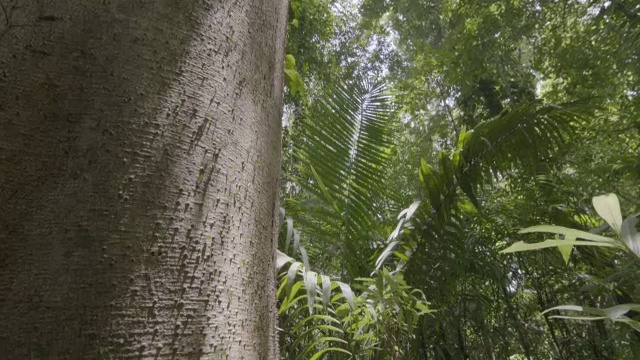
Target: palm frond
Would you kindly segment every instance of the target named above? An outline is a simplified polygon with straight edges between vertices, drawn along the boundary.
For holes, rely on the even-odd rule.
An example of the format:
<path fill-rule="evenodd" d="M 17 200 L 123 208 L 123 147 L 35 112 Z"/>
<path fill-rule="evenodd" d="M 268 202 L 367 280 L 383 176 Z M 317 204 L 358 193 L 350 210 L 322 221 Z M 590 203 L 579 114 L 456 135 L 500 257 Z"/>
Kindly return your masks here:
<path fill-rule="evenodd" d="M 291 179 L 308 192 L 311 201 L 288 202 L 290 213 L 303 213 L 312 214 L 313 220 L 305 221 L 298 219 L 299 223 L 312 226 L 308 233 L 314 233 L 322 239 L 324 232 L 326 241 L 334 243 L 336 232 L 340 238 L 340 250 L 354 255 L 363 246 L 372 246 L 366 239 L 374 221 L 376 196 L 382 192 L 381 185 L 391 146 L 390 101 L 384 86 L 379 83 L 363 81 L 337 86 L 329 92 L 327 98 L 318 101 L 312 115 L 302 121 L 302 142 L 294 153 L 300 164 L 298 170 L 300 175 Z M 367 267 L 368 254 L 363 254 L 362 258 L 351 257 L 345 271 L 353 276 L 364 275 Z"/>
<path fill-rule="evenodd" d="M 518 170 L 531 171 L 535 176 L 535 169 L 526 168 L 527 164 L 535 164 L 549 159 L 560 150 L 580 122 L 591 113 L 592 109 L 580 103 L 572 103 L 561 105 L 546 105 L 538 103 L 521 105 L 499 116 L 479 123 L 473 130 L 462 132 L 456 149 L 440 151 L 438 155 L 438 167 L 434 167 L 423 161 L 419 173 L 425 196 L 412 219 L 405 216 L 400 217 L 398 228 L 390 238 L 387 247 L 380 254 L 376 262 L 379 268 L 393 253 L 403 266 L 412 253 L 423 251 L 427 239 L 446 237 L 450 234 L 459 234 L 464 232 L 455 231 L 458 208 L 460 202 L 459 191 L 467 195 L 475 207 L 479 208 L 478 191 L 492 176 Z"/>
<path fill-rule="evenodd" d="M 533 165 L 552 159 L 584 118 L 590 115 L 593 109 L 586 104 L 577 102 L 559 105 L 536 103 L 523 104 L 499 116 L 480 123 L 471 131 L 461 134 L 459 143 L 460 161 L 456 165 L 457 177 L 460 187 L 476 206 L 478 205 L 477 196 L 477 189 L 493 174 L 499 173 L 504 174 L 519 169 L 526 171 L 532 170 L 526 164 Z M 536 175 L 534 170 L 531 175 Z"/>

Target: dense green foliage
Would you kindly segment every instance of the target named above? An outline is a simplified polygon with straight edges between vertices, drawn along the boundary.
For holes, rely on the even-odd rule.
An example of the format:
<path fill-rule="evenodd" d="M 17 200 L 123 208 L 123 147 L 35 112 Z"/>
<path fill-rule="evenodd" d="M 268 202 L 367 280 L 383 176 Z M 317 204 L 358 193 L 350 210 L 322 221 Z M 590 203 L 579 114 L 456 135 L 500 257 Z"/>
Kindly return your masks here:
<path fill-rule="evenodd" d="M 288 114 L 285 122 L 283 204 L 290 219 L 281 231 L 281 249 L 306 264 L 286 267 L 278 297 L 281 305 L 282 349 L 285 358 L 316 358 L 401 359 L 640 359 L 640 331 L 632 325 L 640 319 L 636 303 L 640 303 L 640 263 L 632 246 L 613 241 L 609 247 L 577 246 L 590 239 L 561 232 L 549 244 L 562 247 L 509 254 L 499 253 L 513 243 L 530 249 L 540 235 L 518 230 L 542 223 L 582 231 L 601 239 L 628 238 L 590 201 L 595 195 L 617 193 L 626 215 L 640 210 L 640 1 L 557 1 L 379 0 L 347 1 L 293 0 L 288 49 L 305 84 L 305 92 L 289 91 Z M 578 307 L 603 321 L 565 321 L 545 310 L 567 305 Z M 333 296 L 329 301 L 321 295 L 327 281 Z M 626 222 L 626 234 L 635 234 L 635 222 Z"/>

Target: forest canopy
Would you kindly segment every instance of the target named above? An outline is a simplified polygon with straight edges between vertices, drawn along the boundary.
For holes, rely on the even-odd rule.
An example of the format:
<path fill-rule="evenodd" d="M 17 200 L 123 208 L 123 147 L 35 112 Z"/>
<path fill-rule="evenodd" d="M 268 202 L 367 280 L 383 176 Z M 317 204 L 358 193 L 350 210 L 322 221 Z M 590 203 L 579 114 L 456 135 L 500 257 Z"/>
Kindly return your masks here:
<path fill-rule="evenodd" d="M 296 81 L 287 80 L 283 151 L 283 221 L 279 249 L 287 255 L 278 296 L 280 308 L 280 344 L 284 358 L 298 358 L 300 353 L 317 354 L 319 358 L 450 359 L 631 359 L 640 357 L 639 253 L 635 219 L 640 197 L 640 4 L 636 1 L 547 1 L 369 0 L 354 1 L 292 0 L 286 52 L 295 59 Z M 334 324 L 336 328 L 294 327 L 301 322 Z M 293 305 L 296 294 L 317 300 Z M 292 312 L 300 306 L 316 310 L 309 312 Z M 332 319 L 311 319 L 317 313 Z"/>

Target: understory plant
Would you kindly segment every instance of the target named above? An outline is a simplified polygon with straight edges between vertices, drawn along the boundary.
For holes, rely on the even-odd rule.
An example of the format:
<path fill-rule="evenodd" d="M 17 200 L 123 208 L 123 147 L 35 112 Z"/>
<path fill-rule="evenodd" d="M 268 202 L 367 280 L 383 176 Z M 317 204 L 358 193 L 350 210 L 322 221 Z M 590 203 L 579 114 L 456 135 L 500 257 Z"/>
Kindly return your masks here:
<path fill-rule="evenodd" d="M 405 352 L 411 341 L 420 317 L 433 311 L 422 292 L 407 285 L 401 272 L 391 272 L 383 267 L 372 273 L 371 277 L 355 279 L 353 283 L 349 284 L 333 279 L 327 275 L 311 271 L 304 248 L 296 239 L 300 235 L 289 228 L 288 235 L 295 238 L 292 252 L 302 255 L 303 262 L 298 261 L 282 252 L 278 252 L 277 264 L 279 276 L 279 287 L 277 292 L 278 306 L 280 347 L 283 359 L 402 359 Z"/>
<path fill-rule="evenodd" d="M 628 253 L 631 257 L 630 261 L 637 261 L 640 257 L 640 235 L 635 227 L 638 221 L 635 215 L 629 216 L 623 221 L 618 198 L 615 194 L 608 194 L 594 197 L 592 203 L 599 216 L 605 221 L 613 236 L 609 237 L 590 232 L 553 225 L 539 225 L 520 230 L 519 234 L 536 233 L 549 233 L 554 234 L 554 238 L 535 243 L 528 243 L 521 241 L 515 243 L 500 252 L 505 253 L 510 253 L 556 247 L 559 251 L 567 264 L 575 246 L 591 246 L 603 248 L 610 248 L 620 252 Z M 632 303 L 623 303 L 604 308 L 598 308 L 571 304 L 554 306 L 543 311 L 542 315 L 554 311 L 563 311 L 579 314 L 557 315 L 549 316 L 553 318 L 588 321 L 607 320 L 625 324 L 640 332 L 640 322 L 637 315 L 632 313 L 640 313 L 640 304 Z M 618 266 L 623 267 L 624 263 Z"/>

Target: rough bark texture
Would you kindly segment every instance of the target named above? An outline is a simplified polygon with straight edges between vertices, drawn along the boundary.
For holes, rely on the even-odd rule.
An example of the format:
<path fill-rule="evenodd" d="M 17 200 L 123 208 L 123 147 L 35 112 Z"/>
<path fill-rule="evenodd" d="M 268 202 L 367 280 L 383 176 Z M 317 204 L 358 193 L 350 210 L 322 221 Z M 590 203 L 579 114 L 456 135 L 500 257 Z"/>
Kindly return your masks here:
<path fill-rule="evenodd" d="M 275 359 L 274 241 L 273 236 L 279 173 L 283 54 L 287 6 L 285 0 L 0 0 L 0 245 L 0 358 L 7 359 Z"/>

